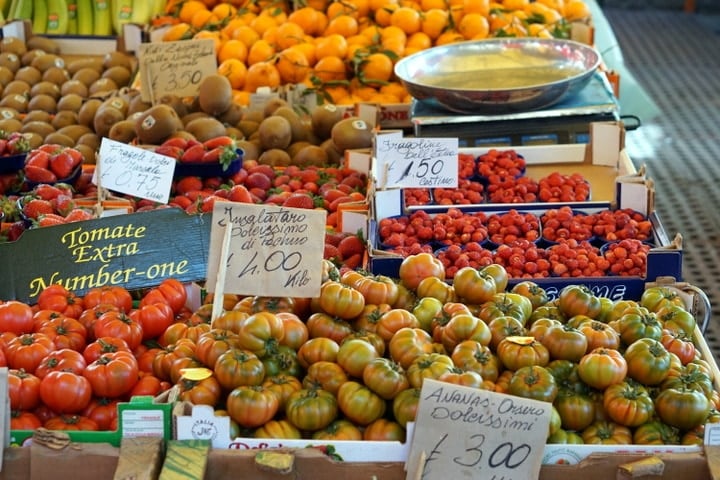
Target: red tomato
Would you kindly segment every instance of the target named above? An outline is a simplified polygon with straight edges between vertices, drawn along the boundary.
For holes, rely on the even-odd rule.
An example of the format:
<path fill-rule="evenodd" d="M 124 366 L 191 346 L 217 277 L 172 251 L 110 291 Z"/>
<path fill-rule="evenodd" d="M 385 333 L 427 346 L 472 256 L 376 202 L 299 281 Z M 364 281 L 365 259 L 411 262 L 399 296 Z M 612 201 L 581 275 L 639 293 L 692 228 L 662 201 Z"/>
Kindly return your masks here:
<path fill-rule="evenodd" d="M 40 386 L 40 396 L 44 404 L 46 405 L 53 411 L 61 414 L 66 413 L 78 413 L 85 409 L 92 398 L 92 387 L 90 381 L 83 376 L 71 372 L 61 371 L 55 371 L 47 374 L 42 380 Z"/>
<path fill-rule="evenodd" d="M 8 301 L 0 303 L 0 332 L 11 332 L 19 335 L 32 332 L 33 326 L 33 309 L 28 305 L 18 301 Z"/>
<path fill-rule="evenodd" d="M 88 365 L 83 372 L 83 376 L 88 379 L 92 387 L 93 394 L 98 397 L 116 398 L 129 392 L 135 385 L 139 378 L 139 371 L 137 361 L 133 355 L 128 352 L 119 351 L 112 353 L 108 353 L 101 356 L 96 360 Z"/>

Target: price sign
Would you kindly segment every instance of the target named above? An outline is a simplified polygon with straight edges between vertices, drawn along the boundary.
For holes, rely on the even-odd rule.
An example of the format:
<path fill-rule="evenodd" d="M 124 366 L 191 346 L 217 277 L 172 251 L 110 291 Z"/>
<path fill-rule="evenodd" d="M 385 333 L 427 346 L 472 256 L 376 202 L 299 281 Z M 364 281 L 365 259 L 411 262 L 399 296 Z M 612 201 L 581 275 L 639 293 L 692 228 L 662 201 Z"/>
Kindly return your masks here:
<path fill-rule="evenodd" d="M 160 203 L 168 203 L 170 190 L 176 163 L 176 159 L 166 156 L 157 154 L 151 151 L 135 147 L 103 137 L 100 147 L 98 168 L 93 179 L 94 183 L 111 190 L 151 200 Z M 99 171 L 100 178 L 98 183 L 97 176 Z"/>
<path fill-rule="evenodd" d="M 138 53 L 141 76 L 141 92 L 143 101 L 152 102 L 166 94 L 173 94 L 181 97 L 194 96 L 198 93 L 201 80 L 209 75 L 217 72 L 217 60 L 214 41 L 210 39 L 198 39 L 169 42 L 153 42 L 140 44 Z"/>
<path fill-rule="evenodd" d="M 218 266 L 222 264 L 226 268 L 224 288 L 225 293 L 268 296 L 317 297 L 320 291 L 326 212 L 321 210 L 280 207 L 272 205 L 259 205 L 228 202 L 216 202 L 213 210 L 209 259 L 206 286 L 214 287 L 218 273 Z M 227 259 L 219 258 L 227 228 L 231 229 Z"/>
<path fill-rule="evenodd" d="M 483 478 L 489 480 L 522 480 L 538 478 L 550 421 L 551 403 L 533 400 L 426 379 L 423 383 L 414 432 L 407 467 L 407 479 Z"/>
<path fill-rule="evenodd" d="M 458 187 L 458 138 L 399 138 L 395 136 L 376 136 L 375 155 L 377 160 L 379 181 L 382 188 L 400 187 L 445 188 Z"/>

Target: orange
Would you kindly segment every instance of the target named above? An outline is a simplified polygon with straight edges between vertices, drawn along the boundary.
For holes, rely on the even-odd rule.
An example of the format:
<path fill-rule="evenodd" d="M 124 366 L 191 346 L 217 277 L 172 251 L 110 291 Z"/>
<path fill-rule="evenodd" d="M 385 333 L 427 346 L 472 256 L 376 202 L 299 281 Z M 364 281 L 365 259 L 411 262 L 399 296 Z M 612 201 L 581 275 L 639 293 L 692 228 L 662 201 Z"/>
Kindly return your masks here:
<path fill-rule="evenodd" d="M 563 12 L 564 17 L 569 21 L 578 21 L 588 19 L 591 15 L 590 9 L 587 5 L 583 0 L 566 0 L 564 7 Z"/>
<path fill-rule="evenodd" d="M 464 41 L 465 39 L 460 33 L 453 29 L 449 29 L 444 32 L 436 39 L 435 44 L 437 46 Z"/>
<path fill-rule="evenodd" d="M 239 28 L 246 25 L 246 23 L 242 18 L 234 17 L 225 23 L 221 30 L 223 34 L 230 38 L 233 38 L 233 33 Z"/>
<path fill-rule="evenodd" d="M 317 60 L 319 60 L 327 56 L 335 56 L 340 58 L 344 58 L 348 49 L 348 43 L 345 37 L 339 34 L 332 34 L 318 38 L 315 43 L 315 53 Z"/>
<path fill-rule="evenodd" d="M 269 15 L 265 15 L 261 14 L 251 21 L 249 25 L 261 36 L 268 30 L 274 27 L 278 26 L 274 19 Z"/>
<path fill-rule="evenodd" d="M 358 46 L 367 47 L 375 43 L 371 39 L 366 36 L 361 34 L 358 34 L 347 38 L 348 49 L 351 46 Z"/>
<path fill-rule="evenodd" d="M 303 81 L 310 75 L 310 67 L 307 59 L 301 51 L 291 48 L 287 48 L 278 53 L 277 62 L 275 66 L 280 76 L 281 83 L 286 83 L 295 84 Z"/>
<path fill-rule="evenodd" d="M 527 26 L 528 36 L 542 38 L 553 38 L 552 33 L 548 29 L 546 25 L 538 23 L 532 23 Z"/>
<path fill-rule="evenodd" d="M 295 23 L 289 21 L 277 27 L 276 42 L 278 49 L 282 50 L 302 42 L 304 41 L 304 36 L 305 32 L 301 26 Z"/>
<path fill-rule="evenodd" d="M 240 26 L 232 32 L 231 38 L 239 40 L 245 44 L 248 49 L 252 46 L 253 42 L 254 43 L 262 37 L 258 34 L 255 30 L 248 26 Z"/>
<path fill-rule="evenodd" d="M 214 49 L 217 54 L 220 50 L 220 48 L 225 40 L 222 36 L 221 32 L 218 31 L 202 30 L 193 35 L 192 39 L 212 39 L 214 43 Z"/>
<path fill-rule="evenodd" d="M 308 62 L 310 66 L 314 65 L 317 61 L 316 50 L 316 46 L 312 38 L 305 38 L 305 41 L 289 48 L 300 51 L 304 55 Z"/>
<path fill-rule="evenodd" d="M 410 7 L 400 7 L 391 12 L 390 25 L 400 27 L 408 36 L 421 30 L 421 19 L 420 12 Z"/>
<path fill-rule="evenodd" d="M 194 15 L 198 12 L 204 10 L 210 12 L 207 8 L 204 3 L 198 0 L 188 0 L 183 2 L 179 12 L 178 17 L 182 22 L 189 23 L 191 22 Z"/>
<path fill-rule="evenodd" d="M 288 17 L 288 22 L 295 23 L 301 27 L 306 34 L 317 35 L 324 31 L 328 22 L 327 16 L 323 13 L 310 7 L 304 7 L 292 12 Z"/>
<path fill-rule="evenodd" d="M 489 34 L 489 23 L 486 17 L 479 13 L 468 13 L 462 17 L 457 27 L 459 33 L 467 40 L 475 40 L 487 38 Z"/>
<path fill-rule="evenodd" d="M 406 43 L 406 55 L 408 54 L 408 50 L 412 49 L 415 51 L 427 49 L 432 46 L 432 39 L 426 33 L 422 32 L 416 32 L 409 36 Z"/>
<path fill-rule="evenodd" d="M 529 17 L 541 19 L 543 24 L 550 25 L 559 22 L 562 18 L 561 12 L 553 9 L 541 3 L 534 2 L 526 6 L 523 10 Z"/>
<path fill-rule="evenodd" d="M 382 28 L 377 25 L 372 24 L 366 27 L 361 30 L 358 34 L 367 38 L 370 42 L 374 43 L 378 43 L 381 37 Z"/>
<path fill-rule="evenodd" d="M 502 0 L 503 7 L 507 10 L 521 10 L 530 3 L 529 0 Z"/>
<path fill-rule="evenodd" d="M 347 87 L 342 85 L 327 85 L 322 88 L 322 92 L 324 96 L 328 97 L 329 102 L 335 104 L 340 104 L 344 102 L 350 95 L 349 91 Z"/>
<path fill-rule="evenodd" d="M 248 48 L 242 41 L 235 39 L 229 39 L 222 44 L 218 53 L 218 62 L 222 62 L 228 59 L 236 59 L 245 62 L 248 54 Z"/>
<path fill-rule="evenodd" d="M 244 62 L 240 60 L 232 58 L 229 58 L 218 65 L 218 73 L 228 78 L 233 89 L 237 89 L 238 90 L 243 88 L 245 83 L 247 72 L 247 68 Z"/>
<path fill-rule="evenodd" d="M 565 4 L 565 0 L 535 0 L 536 3 L 542 4 L 561 13 L 561 15 L 564 10 Z"/>
<path fill-rule="evenodd" d="M 490 14 L 490 4 L 489 0 L 463 0 L 462 4 L 463 6 L 463 10 L 465 14 L 472 13 L 478 13 L 486 17 Z"/>
<path fill-rule="evenodd" d="M 370 0 L 345 0 L 346 5 L 350 6 L 350 15 L 354 17 L 359 20 L 368 17 L 370 10 Z"/>
<path fill-rule="evenodd" d="M 323 34 L 327 35 L 336 33 L 341 35 L 346 38 L 358 33 L 359 29 L 359 25 L 357 19 L 347 14 L 332 17 L 328 14 L 329 22 Z"/>
<path fill-rule="evenodd" d="M 209 10 L 198 10 L 193 16 L 190 23 L 195 29 L 202 29 L 205 27 L 218 22 L 218 18 Z"/>
<path fill-rule="evenodd" d="M 393 73 L 393 69 L 394 65 L 392 59 L 384 53 L 377 52 L 370 54 L 364 59 L 360 63 L 357 68 L 356 75 L 360 82 L 367 85 L 379 85 L 390 80 Z"/>
<path fill-rule="evenodd" d="M 259 62 L 263 62 L 268 61 L 276 54 L 276 48 L 265 40 L 261 39 L 253 43 L 248 52 L 247 59 L 247 63 L 249 66 Z"/>
<path fill-rule="evenodd" d="M 390 25 L 382 30 L 380 42 L 382 48 L 391 52 L 398 57 L 404 57 L 407 39 L 407 34 L 399 27 Z"/>
<path fill-rule="evenodd" d="M 184 40 L 192 38 L 194 33 L 191 26 L 187 23 L 181 23 L 170 26 L 164 33 L 162 39 L 164 41 L 175 41 Z"/>
<path fill-rule="evenodd" d="M 447 0 L 421 0 L 420 5 L 421 10 L 424 12 L 434 9 L 439 9 L 446 10 L 448 5 Z"/>
<path fill-rule="evenodd" d="M 262 87 L 277 88 L 280 84 L 280 75 L 276 67 L 270 62 L 265 61 L 263 62 L 259 62 L 249 66 L 247 71 L 244 90 L 251 92 L 256 92 L 258 88 Z"/>
<path fill-rule="evenodd" d="M 304 0 L 301 4 L 305 6 L 310 7 L 321 12 L 325 12 L 328 7 L 330 3 L 330 0 Z"/>
<path fill-rule="evenodd" d="M 399 0 L 369 0 L 369 7 L 370 13 L 374 14 L 376 12 L 385 6 L 391 4 L 398 6 Z"/>
<path fill-rule="evenodd" d="M 405 98 L 408 94 L 406 89 L 400 82 L 396 81 L 393 81 L 381 86 L 379 90 L 381 94 L 390 95 L 396 97 L 400 101 Z"/>
<path fill-rule="evenodd" d="M 443 31 L 447 29 L 449 22 L 449 15 L 447 10 L 437 9 L 439 8 L 434 8 L 425 12 L 423 16 L 421 30 L 433 40 L 437 39 Z"/>
<path fill-rule="evenodd" d="M 251 92 L 243 90 L 233 90 L 233 102 L 239 105 L 244 106 L 248 106 L 250 103 L 250 98 Z"/>
<path fill-rule="evenodd" d="M 220 3 L 213 7 L 212 12 L 217 18 L 221 20 L 225 19 L 229 19 L 233 17 L 237 14 L 237 8 L 229 3 Z"/>
<path fill-rule="evenodd" d="M 333 56 L 327 56 L 318 60 L 318 61 L 314 66 L 314 70 L 313 75 L 323 82 L 341 81 L 347 79 L 347 67 L 344 61 L 341 57 Z"/>
<path fill-rule="evenodd" d="M 377 10 L 375 12 L 374 18 L 377 25 L 384 27 L 391 25 L 391 19 L 392 13 L 397 9 L 401 7 L 396 3 L 387 3 Z"/>

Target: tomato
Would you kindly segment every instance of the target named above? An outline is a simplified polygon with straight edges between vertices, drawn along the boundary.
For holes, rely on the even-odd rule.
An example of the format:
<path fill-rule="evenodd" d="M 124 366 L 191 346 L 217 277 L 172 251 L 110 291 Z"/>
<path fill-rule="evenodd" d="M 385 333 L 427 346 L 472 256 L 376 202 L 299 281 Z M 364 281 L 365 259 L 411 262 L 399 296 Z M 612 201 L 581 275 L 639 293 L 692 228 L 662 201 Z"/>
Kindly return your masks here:
<path fill-rule="evenodd" d="M 307 389 L 322 389 L 336 395 L 339 388 L 342 384 L 349 380 L 346 372 L 336 362 L 323 361 L 319 361 L 310 365 L 305 376 L 302 380 L 303 387 Z"/>
<path fill-rule="evenodd" d="M 151 373 L 145 373 L 141 372 L 140 378 L 128 395 L 131 398 L 135 396 L 152 396 L 154 397 L 169 389 L 172 386 L 167 382 L 163 381 Z"/>
<path fill-rule="evenodd" d="M 671 365 L 671 355 L 659 341 L 651 338 L 641 338 L 628 346 L 624 354 L 624 357 L 627 363 L 627 374 L 635 380 L 645 385 L 657 385 L 667 378 Z"/>
<path fill-rule="evenodd" d="M 653 401 L 648 392 L 643 386 L 632 380 L 628 380 L 608 386 L 603 393 L 603 405 L 608 416 L 611 420 L 619 424 L 629 427 L 636 427 L 650 420 L 654 413 L 654 408 Z"/>
<path fill-rule="evenodd" d="M 657 318 L 665 329 L 677 330 L 678 329 L 682 330 L 690 339 L 694 334 L 697 322 L 693 315 L 683 307 L 672 304 L 661 307 L 656 313 Z"/>
<path fill-rule="evenodd" d="M 159 302 L 163 302 L 168 304 L 176 314 L 180 312 L 182 308 L 187 302 L 187 292 L 184 285 L 176 279 L 172 278 L 167 278 L 162 280 L 160 284 L 155 288 L 151 289 L 140 301 L 140 305 L 151 304 Z"/>
<path fill-rule="evenodd" d="M 454 365 L 464 370 L 477 372 L 485 380 L 494 381 L 498 378 L 501 367 L 499 360 L 489 347 L 473 340 L 465 340 L 457 345 L 452 351 L 451 356 Z"/>
<path fill-rule="evenodd" d="M 277 439 L 298 439 L 302 438 L 302 434 L 299 429 L 298 429 L 288 421 L 283 419 L 284 420 L 271 420 L 260 426 L 254 432 L 254 438 Z"/>
<path fill-rule="evenodd" d="M 492 300 L 495 294 L 500 290 L 493 275 L 487 272 L 486 267 L 479 269 L 468 266 L 459 269 L 455 274 L 453 278 L 453 285 L 458 298 L 466 303 L 479 305 Z"/>
<path fill-rule="evenodd" d="M 316 431 L 326 427 L 337 417 L 338 411 L 338 401 L 332 393 L 321 389 L 310 389 L 304 388 L 291 394 L 288 398 L 286 406 L 286 413 L 287 419 L 295 426 L 301 430 L 308 431 Z"/>
<path fill-rule="evenodd" d="M 527 331 L 527 333 L 538 341 L 542 343 L 545 335 L 551 327 L 560 326 L 566 325 L 566 324 L 556 319 L 546 318 L 539 318 L 532 323 L 530 327 Z"/>
<path fill-rule="evenodd" d="M 60 284 L 51 284 L 42 289 L 37 298 L 37 305 L 39 310 L 54 310 L 74 319 L 78 319 L 84 308 L 82 298 L 80 298 Z"/>
<path fill-rule="evenodd" d="M 168 381 L 172 381 L 171 375 L 173 366 L 179 359 L 188 358 L 195 358 L 196 345 L 191 339 L 181 339 L 176 342 L 164 348 L 154 357 L 152 366 L 153 374 L 162 380 Z"/>
<path fill-rule="evenodd" d="M 16 369 L 22 369 L 29 373 L 34 373 L 42 361 L 48 354 L 56 349 L 52 340 L 49 336 L 39 333 L 26 333 L 18 336 L 10 340 L 5 347 L 5 354 L 8 367 Z"/>
<path fill-rule="evenodd" d="M 329 281 L 322 284 L 318 300 L 318 304 L 321 310 L 329 315 L 338 317 L 345 320 L 349 320 L 354 318 L 361 314 L 365 305 L 365 298 L 361 292 L 338 281 Z"/>
<path fill-rule="evenodd" d="M 86 329 L 87 333 L 87 340 L 92 342 L 95 338 L 94 333 L 94 324 L 101 315 L 109 311 L 121 311 L 117 306 L 109 304 L 101 304 L 90 308 L 86 308 L 81 314 L 78 319 Z"/>
<path fill-rule="evenodd" d="M 433 318 L 442 311 L 443 302 L 433 297 L 422 297 L 412 306 L 412 312 L 415 316 L 423 330 L 430 332 Z"/>
<path fill-rule="evenodd" d="M 523 325 L 521 321 L 513 317 L 507 316 L 503 316 L 492 319 L 488 324 L 491 334 L 490 347 L 496 351 L 502 341 L 508 337 L 516 337 L 527 336 L 528 331 Z"/>
<path fill-rule="evenodd" d="M 0 302 L 0 332 L 11 332 L 20 335 L 26 333 L 31 333 L 33 328 L 33 318 L 34 312 L 30 306 L 22 302 L 11 300 L 12 301 Z"/>
<path fill-rule="evenodd" d="M 92 386 L 89 380 L 83 376 L 71 372 L 63 371 L 54 371 L 49 373 L 41 380 L 40 387 L 40 395 L 42 402 L 46 405 L 53 411 L 59 413 L 80 413 L 88 404 L 92 396 Z"/>
<path fill-rule="evenodd" d="M 587 351 L 591 351 L 597 348 L 619 349 L 620 345 L 620 336 L 617 331 L 605 323 L 594 320 L 593 321 L 587 322 L 578 327 L 578 330 L 584 334 L 587 339 Z"/>
<path fill-rule="evenodd" d="M 348 270 L 340 277 L 340 282 L 360 292 L 364 298 L 366 304 L 387 304 L 392 305 L 397 301 L 399 294 L 399 289 L 397 283 L 390 277 L 383 275 L 374 275 L 362 273 L 355 270 Z"/>
<path fill-rule="evenodd" d="M 571 390 L 567 388 L 560 388 L 553 404 L 557 411 L 561 419 L 561 424 L 562 428 L 572 431 L 581 431 L 595 421 L 596 409 L 595 401 L 588 395 Z"/>
<path fill-rule="evenodd" d="M 339 389 L 337 395 L 337 403 L 340 410 L 344 416 L 356 424 L 364 426 L 380 418 L 384 415 L 386 407 L 385 400 L 366 386 L 361 383 L 352 380 L 342 384 Z"/>
<path fill-rule="evenodd" d="M 69 430 L 76 431 L 99 431 L 99 426 L 95 421 L 87 417 L 80 415 L 65 415 L 63 414 L 50 419 L 43 424 L 43 427 L 50 430 L 58 430 L 65 431 Z"/>
<path fill-rule="evenodd" d="M 294 313 L 286 312 L 280 312 L 276 314 L 283 322 L 284 334 L 280 344 L 287 346 L 296 351 L 298 350 L 300 346 L 308 340 L 309 336 L 309 332 L 306 323 L 301 320 L 299 316 Z"/>
<path fill-rule="evenodd" d="M 421 281 L 416 290 L 417 296 L 420 298 L 430 297 L 435 298 L 444 303 L 457 301 L 457 295 L 455 292 L 453 285 L 438 277 L 427 277 Z"/>
<path fill-rule="evenodd" d="M 195 405 L 202 405 L 215 406 L 219 403 L 222 392 L 222 388 L 214 374 L 200 380 L 193 380 L 182 378 L 175 383 L 178 387 L 178 396 L 181 401 L 189 402 Z"/>
<path fill-rule="evenodd" d="M 161 346 L 166 346 L 176 342 L 182 338 L 189 339 L 196 342 L 202 334 L 206 333 L 212 329 L 211 325 L 207 323 L 194 324 L 187 322 L 175 322 L 166 329 L 158 339 L 158 344 Z"/>
<path fill-rule="evenodd" d="M 533 281 L 527 280 L 519 282 L 512 287 L 511 292 L 517 294 L 521 295 L 529 299 L 533 310 L 545 304 L 550 300 L 546 290 Z"/>
<path fill-rule="evenodd" d="M 31 410 L 37 407 L 40 402 L 40 395 L 39 391 L 41 379 L 34 375 L 23 370 L 13 369 L 8 370 L 7 382 L 10 405 L 10 409 L 17 410 Z"/>
<path fill-rule="evenodd" d="M 461 314 L 473 315 L 469 307 L 463 303 L 457 302 L 444 303 L 431 322 L 430 327 L 430 332 L 434 341 L 440 342 L 442 337 L 442 331 L 452 318 L 452 317 Z"/>
<path fill-rule="evenodd" d="M 651 338 L 657 340 L 661 339 L 662 331 L 662 324 L 657 318 L 655 314 L 642 307 L 625 309 L 624 313 L 617 320 L 613 321 L 610 325 L 617 330 L 620 335 L 621 340 L 625 345 L 629 345 L 635 341 L 642 338 Z"/>
<path fill-rule="evenodd" d="M 464 370 L 458 367 L 453 367 L 450 371 L 441 374 L 437 379 L 440 381 L 452 384 L 475 388 L 479 389 L 483 388 L 483 384 L 484 380 L 480 374 L 471 370 Z"/>
<path fill-rule="evenodd" d="M 51 352 L 46 356 L 43 359 L 36 369 L 34 374 L 40 378 L 43 378 L 51 371 L 59 370 L 70 371 L 77 374 L 82 374 L 87 365 L 85 358 L 82 353 L 66 348 Z"/>
<path fill-rule="evenodd" d="M 622 382 L 625 378 L 627 373 L 627 362 L 621 353 L 616 350 L 601 347 L 591 351 L 584 355 L 578 363 L 577 372 L 581 380 L 589 386 L 602 391 L 611 385 Z"/>
<path fill-rule="evenodd" d="M 595 421 L 581 432 L 584 443 L 589 444 L 632 445 L 632 432 L 630 428 L 618 424 L 611 421 Z"/>
<path fill-rule="evenodd" d="M 558 307 L 565 316 L 569 318 L 573 316 L 581 314 L 593 318 L 599 315 L 602 309 L 602 304 L 597 296 L 592 293 L 589 288 L 582 285 L 568 285 L 561 290 L 558 296 Z"/>
<path fill-rule="evenodd" d="M 310 315 L 306 322 L 309 337 L 312 338 L 324 337 L 333 340 L 339 344 L 354 331 L 351 325 L 347 320 L 322 312 L 317 312 Z"/>
<path fill-rule="evenodd" d="M 569 431 L 562 429 L 560 429 L 548 436 L 547 441 L 548 444 L 584 444 L 584 441 L 581 436 L 577 433 L 573 431 Z"/>
<path fill-rule="evenodd" d="M 375 347 L 367 341 L 357 338 L 347 340 L 341 344 L 337 354 L 336 361 L 348 374 L 356 378 L 362 378 L 364 369 L 368 363 L 379 357 L 379 353 Z"/>
<path fill-rule="evenodd" d="M 129 316 L 141 326 L 143 334 L 141 339 L 147 340 L 159 337 L 175 320 L 175 315 L 170 305 L 163 303 L 156 303 L 152 304 L 145 304 L 136 309 L 130 311 Z"/>
<path fill-rule="evenodd" d="M 483 304 L 478 315 L 484 321 L 489 322 L 493 319 L 498 317 L 509 316 L 518 319 L 524 327 L 529 319 L 532 312 L 532 303 L 528 298 L 518 294 L 502 292 L 494 295 L 491 300 Z"/>
<path fill-rule="evenodd" d="M 380 418 L 366 426 L 362 432 L 362 439 L 368 441 L 394 441 L 404 443 L 406 439 L 406 430 L 397 422 L 383 418 Z"/>
<path fill-rule="evenodd" d="M 260 385 L 263 381 L 265 377 L 265 367 L 260 359 L 250 351 L 237 348 L 231 348 L 217 358 L 213 368 L 214 374 L 220 385 L 227 390 L 231 390 L 239 386 Z"/>
<path fill-rule="evenodd" d="M 420 328 L 420 323 L 411 311 L 404 309 L 394 308 L 382 314 L 378 320 L 376 333 L 386 342 L 389 342 L 396 332 L 404 328 Z"/>
<path fill-rule="evenodd" d="M 87 333 L 86 329 L 79 320 L 64 315 L 60 315 L 44 321 L 35 331 L 46 335 L 52 339 L 56 349 L 61 349 L 68 348 L 72 350 L 80 351 L 84 350 L 86 343 Z"/>
<path fill-rule="evenodd" d="M 566 324 L 550 327 L 543 336 L 541 342 L 548 350 L 551 358 L 567 360 L 574 362 L 578 362 L 586 353 L 588 346 L 588 342 L 587 338 L 581 331 Z"/>
<path fill-rule="evenodd" d="M 81 413 L 82 416 L 88 418 L 93 421 L 98 425 L 98 430 L 105 431 L 113 430 L 113 425 L 118 419 L 118 407 L 119 400 L 113 400 L 105 398 L 94 398 Z"/>
<path fill-rule="evenodd" d="M 95 338 L 106 337 L 113 337 L 123 339 L 131 350 L 137 348 L 140 344 L 143 338 L 142 325 L 136 320 L 120 311 L 108 311 L 98 318 L 93 327 L 93 331 Z"/>
<path fill-rule="evenodd" d="M 707 398 L 711 398 L 715 391 L 711 374 L 698 367 L 694 363 L 689 363 L 678 372 L 671 373 L 660 385 L 661 389 L 674 388 L 683 388 L 695 390 L 702 392 Z"/>
<path fill-rule="evenodd" d="M 333 340 L 325 337 L 317 337 L 310 339 L 301 346 L 298 350 L 298 360 L 301 366 L 306 369 L 316 362 L 322 361 L 335 362 L 339 348 L 339 344 Z"/>
<path fill-rule="evenodd" d="M 253 296 L 250 305 L 250 312 L 255 313 L 265 311 L 276 314 L 282 312 L 293 312 L 295 308 L 295 300 L 291 297 L 261 296 Z"/>
<path fill-rule="evenodd" d="M 415 291 L 422 280 L 429 277 L 436 277 L 445 281 L 445 268 L 441 261 L 433 255 L 429 253 L 418 253 L 420 254 L 410 255 L 404 258 L 399 267 L 398 275 L 402 284 L 404 284 L 409 290 Z"/>
<path fill-rule="evenodd" d="M 279 398 L 279 411 L 284 413 L 287 401 L 287 400 L 292 393 L 303 388 L 303 386 L 300 380 L 294 376 L 283 374 L 279 374 L 271 376 L 266 376 L 262 384 L 264 388 L 274 393 Z"/>
<path fill-rule="evenodd" d="M 113 305 L 125 313 L 131 312 L 133 300 L 129 291 L 124 287 L 117 285 L 107 285 L 105 286 L 90 288 L 83 297 L 84 307 L 86 310 L 101 305 Z"/>
<path fill-rule="evenodd" d="M 655 409 L 660 419 L 665 423 L 683 430 L 688 430 L 696 427 L 704 422 L 711 410 L 711 403 L 707 396 L 702 392 L 695 389 L 681 387 L 675 388 L 668 388 L 662 389 L 655 399 Z"/>
<path fill-rule="evenodd" d="M 121 338 L 117 338 L 108 336 L 98 338 L 86 346 L 82 353 L 86 363 L 91 363 L 104 354 L 119 351 L 123 351 L 132 352 L 126 341 Z"/>
<path fill-rule="evenodd" d="M 240 321 L 238 335 L 238 341 L 241 348 L 248 350 L 261 358 L 282 341 L 284 334 L 283 320 L 273 313 L 269 312 L 259 312 L 251 315 Z"/>
<path fill-rule="evenodd" d="M 518 369 L 512 374 L 508 388 L 508 393 L 513 395 L 552 403 L 557 395 L 558 389 L 553 375 L 546 368 L 536 365 L 522 367 Z"/>
<path fill-rule="evenodd" d="M 28 411 L 16 410 L 12 410 L 10 413 L 10 430 L 33 430 L 42 427 L 42 421 L 33 413 Z"/>
<path fill-rule="evenodd" d="M 424 329 L 406 327 L 399 330 L 393 335 L 388 344 L 388 350 L 391 359 L 399 364 L 402 368 L 407 369 L 414 360 L 420 355 L 432 352 L 432 338 Z"/>
<path fill-rule="evenodd" d="M 419 388 L 409 388 L 402 391 L 393 399 L 392 404 L 393 415 L 396 421 L 405 429 L 408 423 L 415 421 L 419 405 L 421 389 Z"/>
<path fill-rule="evenodd" d="M 196 342 L 195 357 L 211 370 L 214 367 L 215 363 L 220 355 L 233 348 L 240 348 L 237 334 L 228 330 L 214 328 L 209 331 L 200 335 Z"/>
<path fill-rule="evenodd" d="M 539 319 L 544 318 L 556 320 L 564 324 L 567 320 L 566 317 L 555 304 L 551 303 L 546 304 L 541 306 L 534 309 L 528 321 L 528 323 L 531 327 L 533 323 Z"/>
<path fill-rule="evenodd" d="M 640 304 L 652 312 L 656 312 L 665 307 L 672 305 L 685 308 L 685 303 L 679 292 L 673 288 L 665 286 L 654 286 L 646 289 L 643 292 L 640 299 Z"/>
<path fill-rule="evenodd" d="M 407 375 L 410 386 L 414 388 L 421 388 L 425 378 L 439 379 L 441 375 L 452 371 L 455 367 L 451 358 L 447 355 L 436 353 L 423 353 L 413 360 L 407 368 Z"/>
<path fill-rule="evenodd" d="M 514 371 L 526 366 L 544 366 L 548 364 L 550 359 L 548 350 L 543 344 L 537 341 L 533 337 L 513 336 L 509 336 L 500 341 L 497 347 L 496 354 L 503 365 L 508 369 Z"/>
<path fill-rule="evenodd" d="M 399 393 L 409 387 L 409 382 L 403 368 L 397 363 L 387 358 L 381 357 L 374 359 L 367 364 L 362 373 L 362 379 L 364 384 L 371 390 L 385 400 L 391 400 Z"/>
<path fill-rule="evenodd" d="M 589 389 L 580 379 L 578 372 L 578 364 L 569 360 L 555 359 L 550 362 L 545 368 L 549 370 L 554 377 L 559 388 L 570 390 L 573 392 L 587 394 Z"/>
<path fill-rule="evenodd" d="M 660 341 L 668 351 L 677 355 L 683 365 L 686 365 L 694 359 L 696 355 L 696 348 L 693 340 L 684 333 L 684 331 L 675 331 L 664 329 Z"/>
<path fill-rule="evenodd" d="M 104 397 L 115 398 L 129 392 L 135 385 L 139 378 L 139 371 L 137 361 L 131 353 L 120 351 L 112 353 L 104 354 L 96 360 L 88 365 L 82 373 L 83 376 L 89 380 L 92 387 L 93 394 L 98 397 Z"/>
<path fill-rule="evenodd" d="M 469 314 L 460 314 L 452 317 L 442 330 L 440 341 L 447 352 L 452 352 L 457 345 L 463 341 L 468 340 L 473 340 L 478 342 L 483 345 L 489 345 L 492 338 L 492 332 L 486 323 L 476 316 Z"/>
<path fill-rule="evenodd" d="M 633 435 L 633 443 L 640 445 L 676 445 L 680 444 L 680 433 L 677 428 L 666 424 L 659 420 L 653 419 L 637 428 Z"/>

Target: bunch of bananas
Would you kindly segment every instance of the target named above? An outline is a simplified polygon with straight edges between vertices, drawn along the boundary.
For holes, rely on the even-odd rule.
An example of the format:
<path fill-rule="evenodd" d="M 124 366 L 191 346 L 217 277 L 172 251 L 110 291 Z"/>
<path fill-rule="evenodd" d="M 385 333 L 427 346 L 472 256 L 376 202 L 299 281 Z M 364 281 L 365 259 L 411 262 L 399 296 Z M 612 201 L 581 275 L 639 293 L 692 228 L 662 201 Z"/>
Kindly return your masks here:
<path fill-rule="evenodd" d="M 30 20 L 34 34 L 57 35 L 83 35 L 106 36 L 121 34 L 123 25 L 127 23 L 147 24 L 153 16 L 164 11 L 165 0 L 0 0 L 0 20 Z"/>

